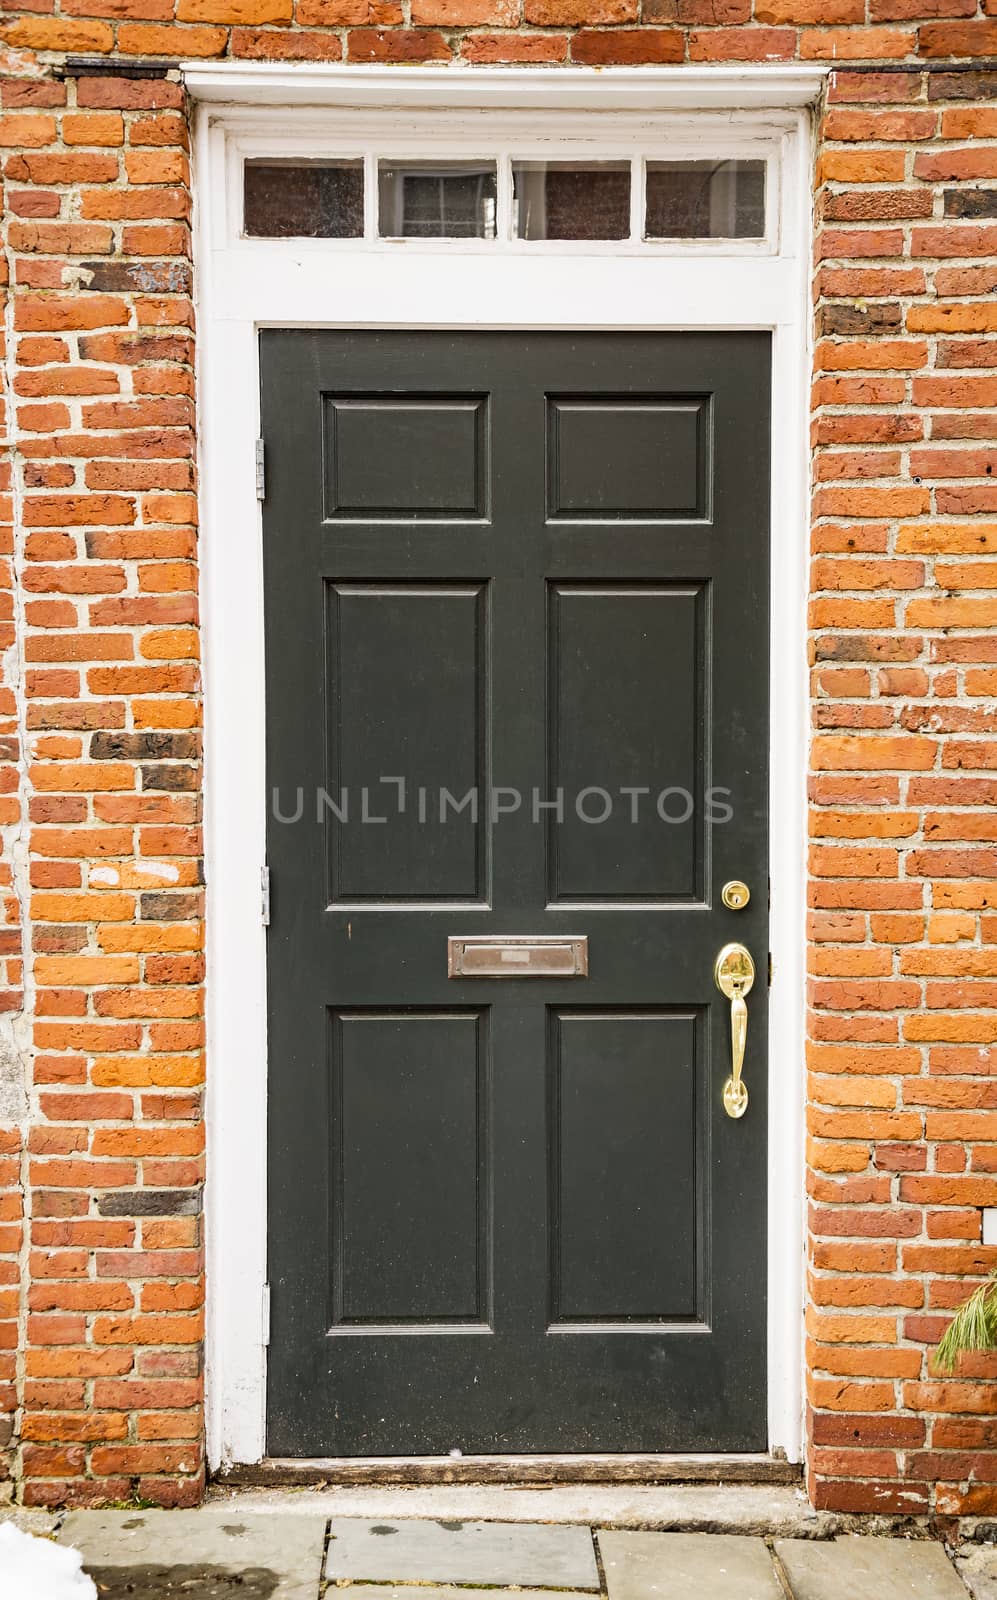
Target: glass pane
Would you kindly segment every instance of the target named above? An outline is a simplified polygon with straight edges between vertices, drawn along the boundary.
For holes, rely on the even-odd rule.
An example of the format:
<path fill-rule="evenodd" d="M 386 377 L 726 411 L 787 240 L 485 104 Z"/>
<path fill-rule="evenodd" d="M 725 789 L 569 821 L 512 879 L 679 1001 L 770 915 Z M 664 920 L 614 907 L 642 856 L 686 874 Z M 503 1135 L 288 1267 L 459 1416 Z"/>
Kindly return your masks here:
<path fill-rule="evenodd" d="M 515 161 L 513 165 L 514 205 L 514 229 L 516 236 L 527 239 L 615 240 L 630 236 L 630 165 L 628 161 L 582 163 L 569 161 Z"/>
<path fill-rule="evenodd" d="M 362 161 L 316 162 L 246 161 L 244 169 L 244 233 L 249 236 L 274 238 L 295 237 L 340 238 L 362 237 L 363 230 L 364 177 Z"/>
<path fill-rule="evenodd" d="M 494 238 L 496 231 L 496 168 L 494 163 L 467 163 L 455 164 L 382 162 L 379 166 L 379 232 L 382 237 L 451 237 Z"/>
<path fill-rule="evenodd" d="M 765 161 L 652 161 L 647 163 L 645 238 L 763 238 L 765 230 Z"/>

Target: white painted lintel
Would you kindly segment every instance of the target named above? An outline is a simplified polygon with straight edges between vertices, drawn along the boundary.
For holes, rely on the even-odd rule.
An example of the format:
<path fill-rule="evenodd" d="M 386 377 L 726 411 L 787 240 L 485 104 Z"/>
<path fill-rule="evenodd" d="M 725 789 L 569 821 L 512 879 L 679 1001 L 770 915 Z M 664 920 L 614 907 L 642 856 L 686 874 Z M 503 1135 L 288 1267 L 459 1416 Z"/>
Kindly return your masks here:
<path fill-rule="evenodd" d="M 180 64 L 185 86 L 195 100 L 241 106 L 418 108 L 556 110 L 604 109 L 608 111 L 804 109 L 817 101 L 830 69 L 827 65 L 766 63 L 725 66 L 604 67 L 555 69 L 451 66 L 442 67 L 323 64 L 219 63 L 194 60 Z"/>

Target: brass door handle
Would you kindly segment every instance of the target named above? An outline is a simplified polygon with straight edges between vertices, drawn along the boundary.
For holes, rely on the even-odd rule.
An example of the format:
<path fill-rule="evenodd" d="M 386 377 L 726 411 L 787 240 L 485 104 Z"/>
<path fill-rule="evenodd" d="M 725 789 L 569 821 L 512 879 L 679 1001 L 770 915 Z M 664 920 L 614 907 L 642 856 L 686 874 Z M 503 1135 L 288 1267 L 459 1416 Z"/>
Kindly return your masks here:
<path fill-rule="evenodd" d="M 742 1078 L 747 1029 L 747 1009 L 745 997 L 750 992 L 755 976 L 754 963 L 748 950 L 742 944 L 732 943 L 723 947 L 716 958 L 714 977 L 717 987 L 731 1002 L 731 1041 L 732 1071 L 723 1088 L 723 1105 L 729 1117 L 737 1119 L 744 1115 L 748 1104 L 748 1092 Z"/>

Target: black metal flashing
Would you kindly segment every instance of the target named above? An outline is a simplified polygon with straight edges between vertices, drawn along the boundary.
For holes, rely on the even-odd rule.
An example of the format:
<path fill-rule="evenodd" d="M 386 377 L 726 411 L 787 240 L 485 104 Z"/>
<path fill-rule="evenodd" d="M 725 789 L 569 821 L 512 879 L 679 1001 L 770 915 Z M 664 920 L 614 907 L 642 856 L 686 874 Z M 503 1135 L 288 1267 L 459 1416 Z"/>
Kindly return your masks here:
<path fill-rule="evenodd" d="M 67 56 L 64 61 L 53 66 L 53 75 L 58 78 L 81 77 L 105 77 L 135 79 L 162 79 L 179 70 L 179 60 L 122 59 L 118 57 Z"/>

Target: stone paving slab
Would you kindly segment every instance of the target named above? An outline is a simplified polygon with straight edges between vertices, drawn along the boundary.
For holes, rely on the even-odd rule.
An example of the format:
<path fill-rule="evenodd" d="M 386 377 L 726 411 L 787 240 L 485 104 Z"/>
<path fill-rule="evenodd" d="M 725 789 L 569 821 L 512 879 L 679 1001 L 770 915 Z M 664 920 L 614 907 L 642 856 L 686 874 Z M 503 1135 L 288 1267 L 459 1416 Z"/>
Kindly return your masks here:
<path fill-rule="evenodd" d="M 597 1534 L 610 1600 L 785 1600 L 767 1548 L 760 1538 L 739 1535 L 636 1532 L 606 1530 Z"/>
<path fill-rule="evenodd" d="M 326 1578 L 364 1580 L 369 1583 L 464 1584 L 598 1591 L 599 1579 L 590 1529 L 581 1526 L 420 1520 L 381 1521 L 337 1518 L 331 1522 L 326 1569 Z"/>
<path fill-rule="evenodd" d="M 817 1542 L 790 1540 L 776 1540 L 775 1549 L 785 1571 L 795 1600 L 966 1600 L 966 1591 L 939 1543 L 858 1535 Z"/>
<path fill-rule="evenodd" d="M 955 1567 L 975 1600 L 997 1600 L 997 1549 L 992 1545 L 981 1545 L 965 1544 L 955 1552 Z"/>
<path fill-rule="evenodd" d="M 77 1547 L 83 1554 L 85 1571 L 110 1579 L 112 1597 L 115 1583 L 128 1575 L 129 1595 L 167 1596 L 174 1593 L 223 1596 L 230 1593 L 239 1600 L 316 1600 L 320 1582 L 326 1518 L 291 1515 L 244 1515 L 232 1509 L 205 1509 L 186 1511 L 75 1511 L 68 1514 L 58 1534 L 59 1542 Z"/>
<path fill-rule="evenodd" d="M 473 1587 L 415 1584 L 376 1585 L 360 1582 L 344 1582 L 341 1588 L 327 1588 L 326 1593 L 328 1600 L 519 1600 L 522 1594 L 526 1600 L 593 1600 L 593 1592 L 555 1589 L 503 1590 L 479 1590 Z"/>
<path fill-rule="evenodd" d="M 60 1513 L 25 1508 L 0 1503 L 0 1524 L 9 1521 L 22 1530 L 37 1537 L 43 1537 L 53 1533 L 60 1520 Z"/>

